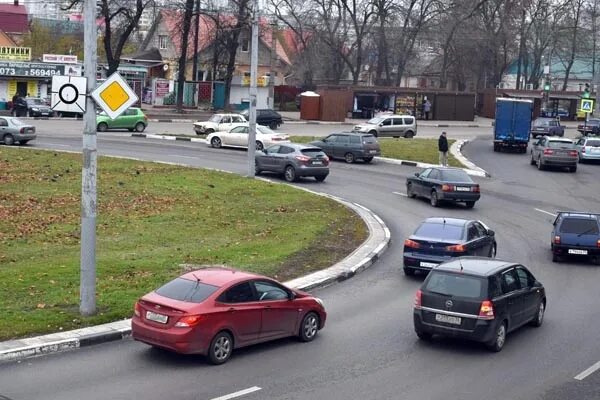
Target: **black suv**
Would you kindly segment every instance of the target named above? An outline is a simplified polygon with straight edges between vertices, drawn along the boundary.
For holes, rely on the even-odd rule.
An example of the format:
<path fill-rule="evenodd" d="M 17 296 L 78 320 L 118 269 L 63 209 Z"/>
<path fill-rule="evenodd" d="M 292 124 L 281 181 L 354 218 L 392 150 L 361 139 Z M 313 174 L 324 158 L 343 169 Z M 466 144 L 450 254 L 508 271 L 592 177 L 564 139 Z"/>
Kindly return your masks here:
<path fill-rule="evenodd" d="M 544 287 L 525 266 L 515 263 L 476 257 L 462 257 L 435 267 L 429 274 L 416 294 L 414 304 L 414 328 L 418 337 L 423 340 L 430 340 L 433 334 L 462 338 L 484 343 L 491 350 L 497 352 L 503 349 L 506 338 L 506 334 L 528 323 L 536 327 L 542 326 L 546 305 L 546 296 Z"/>
<path fill-rule="evenodd" d="M 375 156 L 381 156 L 380 146 L 375 136 L 371 134 L 364 133 L 344 132 L 334 133 L 320 140 L 310 142 L 311 145 L 321 148 L 330 158 L 344 159 L 348 163 L 352 163 L 361 158 L 365 163 L 370 163 Z"/>
<path fill-rule="evenodd" d="M 257 124 L 267 126 L 271 129 L 277 129 L 283 122 L 281 115 L 275 111 L 270 109 L 257 109 L 257 115 L 256 122 Z M 240 113 L 249 122 L 249 110 L 245 110 Z"/>
<path fill-rule="evenodd" d="M 589 213 L 585 212 L 569 212 L 559 212 L 554 222 L 554 227 L 551 237 L 552 261 L 557 262 L 566 256 L 593 259 L 596 264 L 600 265 L 600 214 Z"/>

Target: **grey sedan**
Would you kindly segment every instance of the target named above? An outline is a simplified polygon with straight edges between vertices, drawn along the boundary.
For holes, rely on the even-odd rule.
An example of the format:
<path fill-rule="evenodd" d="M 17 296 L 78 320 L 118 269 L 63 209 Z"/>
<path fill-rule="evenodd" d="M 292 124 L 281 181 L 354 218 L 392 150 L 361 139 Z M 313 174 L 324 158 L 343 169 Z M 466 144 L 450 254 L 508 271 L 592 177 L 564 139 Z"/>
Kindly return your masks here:
<path fill-rule="evenodd" d="M 35 127 L 26 123 L 15 117 L 0 117 L 0 141 L 7 145 L 13 145 L 17 143 L 24 145 L 31 140 L 36 139 Z"/>
<path fill-rule="evenodd" d="M 571 140 L 566 138 L 547 137 L 545 136 L 537 140 L 537 142 L 532 146 L 531 155 L 531 165 L 537 165 L 537 168 L 541 170 L 551 166 L 568 168 L 572 173 L 577 171 L 578 153 Z"/>
<path fill-rule="evenodd" d="M 319 182 L 323 182 L 329 173 L 329 159 L 325 153 L 319 148 L 302 144 L 287 143 L 274 145 L 267 148 L 262 151 L 256 151 L 255 160 L 255 171 L 257 175 L 267 171 L 283 174 L 286 181 L 291 182 L 295 181 L 300 177 L 312 176 Z"/>

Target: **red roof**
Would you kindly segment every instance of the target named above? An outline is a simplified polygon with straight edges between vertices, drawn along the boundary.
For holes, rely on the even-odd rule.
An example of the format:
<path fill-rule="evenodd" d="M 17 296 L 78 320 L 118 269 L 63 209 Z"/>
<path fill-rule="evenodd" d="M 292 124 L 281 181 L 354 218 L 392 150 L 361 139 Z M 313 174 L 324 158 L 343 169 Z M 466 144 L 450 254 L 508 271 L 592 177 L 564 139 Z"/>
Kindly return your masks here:
<path fill-rule="evenodd" d="M 24 5 L 0 4 L 0 26 L 4 32 L 11 33 L 24 33 L 29 31 L 28 16 L 28 12 Z"/>

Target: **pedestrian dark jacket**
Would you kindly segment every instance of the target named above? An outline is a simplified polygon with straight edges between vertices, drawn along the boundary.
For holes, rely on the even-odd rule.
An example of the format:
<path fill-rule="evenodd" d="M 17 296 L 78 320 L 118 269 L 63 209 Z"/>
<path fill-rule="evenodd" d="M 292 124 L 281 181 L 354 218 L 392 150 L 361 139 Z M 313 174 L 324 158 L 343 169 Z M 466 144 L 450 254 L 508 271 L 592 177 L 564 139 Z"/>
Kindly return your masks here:
<path fill-rule="evenodd" d="M 440 135 L 439 139 L 438 140 L 438 147 L 439 151 L 443 152 L 447 152 L 448 150 L 448 143 L 447 139 L 444 135 Z"/>

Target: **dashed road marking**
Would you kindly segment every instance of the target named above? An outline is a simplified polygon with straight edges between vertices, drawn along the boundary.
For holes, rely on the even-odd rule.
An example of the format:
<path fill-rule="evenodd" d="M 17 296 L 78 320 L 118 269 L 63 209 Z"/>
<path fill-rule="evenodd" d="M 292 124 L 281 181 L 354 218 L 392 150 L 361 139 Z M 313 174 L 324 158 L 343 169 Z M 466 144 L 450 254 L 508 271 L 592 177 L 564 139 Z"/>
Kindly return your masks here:
<path fill-rule="evenodd" d="M 198 157 L 188 156 L 180 155 L 176 155 L 170 154 L 172 155 L 168 155 L 168 157 L 175 157 L 179 158 L 194 159 L 194 160 L 198 159 Z"/>
<path fill-rule="evenodd" d="M 242 390 L 232 393 L 219 397 L 211 399 L 212 400 L 227 400 L 231 399 L 245 395 L 261 390 L 261 388 L 256 386 L 246 389 Z"/>
<path fill-rule="evenodd" d="M 554 213 L 549 212 L 541 209 L 535 208 L 533 209 L 535 210 L 542 213 L 555 217 L 556 217 L 556 214 Z"/>
<path fill-rule="evenodd" d="M 399 195 L 405 197 L 407 197 L 407 194 L 399 192 L 391 192 L 394 194 Z"/>
<path fill-rule="evenodd" d="M 600 369 L 600 361 L 593 365 L 576 376 L 573 378 L 580 381 L 584 379 L 595 372 Z"/>

